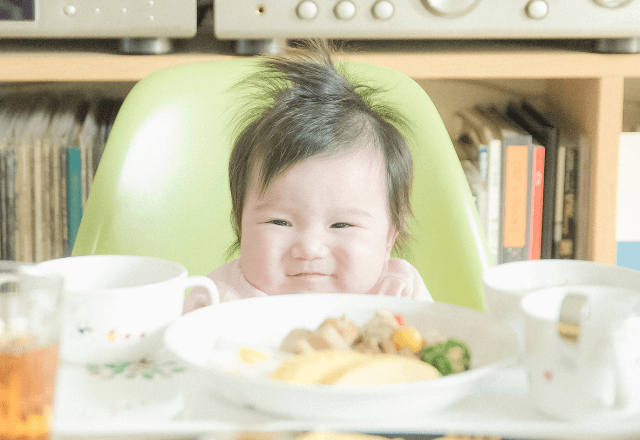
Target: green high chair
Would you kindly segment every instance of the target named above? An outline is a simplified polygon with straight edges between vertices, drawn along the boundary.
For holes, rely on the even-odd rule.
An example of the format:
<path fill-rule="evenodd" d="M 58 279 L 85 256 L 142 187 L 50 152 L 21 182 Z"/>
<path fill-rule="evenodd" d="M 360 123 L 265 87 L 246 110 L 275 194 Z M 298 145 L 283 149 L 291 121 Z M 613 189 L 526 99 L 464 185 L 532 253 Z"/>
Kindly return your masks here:
<path fill-rule="evenodd" d="M 194 275 L 205 275 L 226 262 L 226 251 L 235 239 L 230 222 L 231 210 L 227 165 L 231 149 L 233 120 L 240 103 L 230 87 L 254 68 L 260 57 L 181 65 L 161 69 L 140 80 L 127 96 L 116 118 L 90 191 L 73 249 L 73 255 L 104 254 L 126 254 L 152 256 L 180 262 Z M 409 223 L 413 239 L 405 257 L 419 270 L 434 300 L 485 311 L 481 280 L 483 272 L 490 264 L 490 258 L 471 193 L 443 122 L 427 94 L 416 82 L 399 72 L 373 65 L 345 61 L 341 66 L 357 78 L 386 88 L 385 99 L 403 112 L 415 128 L 413 135 L 408 137 L 414 160 L 414 181 L 412 204 L 415 218 Z"/>

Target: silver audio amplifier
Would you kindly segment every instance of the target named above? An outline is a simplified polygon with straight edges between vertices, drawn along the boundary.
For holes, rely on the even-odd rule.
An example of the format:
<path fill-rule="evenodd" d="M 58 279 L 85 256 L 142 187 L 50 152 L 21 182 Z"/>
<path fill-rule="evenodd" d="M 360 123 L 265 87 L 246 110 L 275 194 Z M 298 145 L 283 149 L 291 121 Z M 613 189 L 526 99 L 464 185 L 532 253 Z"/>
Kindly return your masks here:
<path fill-rule="evenodd" d="M 23 38 L 35 37 L 50 38 L 60 37 L 69 38 L 169 37 L 192 37 L 196 34 L 197 0 L 0 0 L 0 37 Z"/>
<path fill-rule="evenodd" d="M 215 0 L 214 27 L 217 38 L 224 39 L 258 39 L 320 37 L 343 39 L 514 39 L 633 39 L 640 36 L 640 0 Z"/>

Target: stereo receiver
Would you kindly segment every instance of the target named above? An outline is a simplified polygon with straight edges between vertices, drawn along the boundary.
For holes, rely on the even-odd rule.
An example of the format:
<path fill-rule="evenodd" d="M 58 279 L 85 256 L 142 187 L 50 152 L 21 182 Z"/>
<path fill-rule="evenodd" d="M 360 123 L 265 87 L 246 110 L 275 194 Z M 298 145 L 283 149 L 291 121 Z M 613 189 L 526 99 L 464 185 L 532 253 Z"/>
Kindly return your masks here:
<path fill-rule="evenodd" d="M 217 38 L 225 39 L 290 39 L 310 37 L 322 37 L 340 39 L 600 39 L 606 52 L 607 41 L 633 42 L 640 34 L 640 0 L 231 0 L 215 0 L 214 27 Z M 632 46 L 628 51 L 635 51 Z"/>
<path fill-rule="evenodd" d="M 131 43 L 138 41 L 150 43 L 154 42 L 166 44 L 169 38 L 191 37 L 195 35 L 197 26 L 197 0 L 0 0 L 0 38 L 126 38 Z"/>

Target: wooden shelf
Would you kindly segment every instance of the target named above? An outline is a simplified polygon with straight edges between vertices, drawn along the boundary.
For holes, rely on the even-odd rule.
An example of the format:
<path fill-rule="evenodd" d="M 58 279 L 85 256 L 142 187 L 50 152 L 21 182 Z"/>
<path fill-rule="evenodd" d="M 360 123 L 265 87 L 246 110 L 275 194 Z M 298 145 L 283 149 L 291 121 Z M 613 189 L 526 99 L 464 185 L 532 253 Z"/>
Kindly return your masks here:
<path fill-rule="evenodd" d="M 415 79 L 464 78 L 486 79 L 501 78 L 595 78 L 608 76 L 631 77 L 640 76 L 640 54 L 598 54 L 559 48 L 552 49 L 513 45 L 506 46 L 486 44 L 479 45 L 414 42 L 401 41 L 378 43 L 364 42 L 360 45 L 350 44 L 351 50 L 339 55 L 339 59 L 376 64 L 395 69 Z M 234 54 L 232 43 L 213 40 L 184 44 L 174 53 L 162 55 L 126 55 L 118 53 L 117 43 L 107 40 L 70 41 L 66 40 L 51 40 L 32 42 L 22 40 L 5 43 L 0 54 L 0 81 L 7 82 L 30 81 L 136 81 L 158 69 L 177 64 L 207 61 L 215 61 L 238 57 Z"/>
<path fill-rule="evenodd" d="M 380 65 L 397 70 L 417 80 L 444 79 L 545 79 L 547 101 L 565 117 L 576 123 L 593 143 L 592 162 L 591 214 L 589 224 L 589 260 L 615 264 L 616 256 L 615 230 L 618 145 L 621 130 L 625 78 L 640 78 L 640 54 L 598 54 L 588 52 L 585 47 L 558 44 L 545 46 L 524 42 L 493 42 L 363 41 L 345 43 L 345 51 L 336 58 Z M 118 53 L 117 41 L 97 40 L 72 41 L 66 40 L 5 40 L 0 53 L 0 82 L 135 82 L 156 70 L 177 64 L 223 60 L 237 57 L 233 51 L 233 43 L 215 40 L 212 35 L 204 33 L 191 40 L 178 42 L 175 53 L 163 55 L 125 55 Z"/>

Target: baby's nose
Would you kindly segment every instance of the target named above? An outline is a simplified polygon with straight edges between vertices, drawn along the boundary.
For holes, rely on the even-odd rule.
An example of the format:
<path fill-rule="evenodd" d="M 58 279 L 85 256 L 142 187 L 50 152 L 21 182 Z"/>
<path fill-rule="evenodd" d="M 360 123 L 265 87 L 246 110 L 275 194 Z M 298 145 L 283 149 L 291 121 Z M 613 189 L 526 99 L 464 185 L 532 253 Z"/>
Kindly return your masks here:
<path fill-rule="evenodd" d="M 309 260 L 323 258 L 328 255 L 328 249 L 321 236 L 321 234 L 311 233 L 307 233 L 300 237 L 292 247 L 291 252 L 293 257 L 297 259 L 304 259 Z"/>

